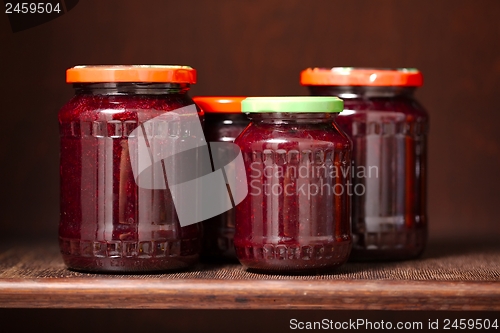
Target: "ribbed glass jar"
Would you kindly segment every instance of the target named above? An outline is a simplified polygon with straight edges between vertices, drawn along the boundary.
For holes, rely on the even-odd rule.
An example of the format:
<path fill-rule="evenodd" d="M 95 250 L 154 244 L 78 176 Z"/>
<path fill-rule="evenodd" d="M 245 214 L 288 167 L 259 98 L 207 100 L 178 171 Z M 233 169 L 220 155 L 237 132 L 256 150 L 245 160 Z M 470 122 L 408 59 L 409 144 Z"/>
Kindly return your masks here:
<path fill-rule="evenodd" d="M 201 229 L 197 223 L 184 227 L 180 226 L 166 178 L 158 177 L 159 172 L 153 172 L 151 183 L 160 182 L 164 188 L 146 188 L 138 186 L 134 169 L 137 165 L 138 131 L 146 137 L 148 154 L 156 154 L 161 143 L 157 140 L 160 129 L 154 119 L 171 111 L 195 104 L 187 94 L 190 84 L 195 82 L 195 71 L 188 66 L 80 66 L 67 70 L 67 82 L 74 84 L 76 95 L 59 111 L 60 139 L 60 183 L 61 191 L 59 241 L 64 262 L 70 269 L 99 272 L 147 272 L 183 269 L 196 262 L 201 248 Z M 171 145 L 183 138 L 172 136 Z M 151 167 L 160 168 L 160 162 Z"/>
<path fill-rule="evenodd" d="M 244 266 L 257 271 L 268 272 L 316 272 L 338 266 L 347 260 L 351 246 L 350 199 L 348 194 L 350 182 L 349 170 L 351 154 L 351 142 L 342 130 L 335 124 L 334 119 L 342 109 L 342 101 L 336 98 L 324 97 L 256 97 L 243 100 L 243 112 L 248 112 L 252 122 L 235 141 L 241 149 L 246 169 L 248 194 L 244 201 L 237 206 L 235 244 L 237 257 Z"/>
<path fill-rule="evenodd" d="M 358 190 L 353 197 L 353 234 L 354 240 L 351 258 L 355 260 L 391 260 L 415 258 L 423 252 L 427 238 L 427 215 L 426 194 L 428 114 L 412 95 L 423 82 L 421 73 L 414 69 L 377 69 L 335 68 L 329 69 L 311 68 L 302 72 L 301 83 L 307 86 L 313 96 L 336 96 L 344 99 L 344 110 L 337 119 L 337 123 L 346 131 L 353 141 L 353 182 Z"/>
<path fill-rule="evenodd" d="M 249 123 L 249 119 L 245 114 L 241 112 L 241 101 L 246 97 L 226 96 L 198 96 L 193 98 L 196 104 L 203 110 L 205 117 L 205 122 L 204 131 L 207 142 L 233 142 L 236 138 L 246 127 Z M 204 233 L 202 257 L 213 259 L 236 259 L 233 241 L 234 237 L 235 215 L 235 209 L 233 208 L 223 213 L 203 221 L 203 231 Z"/>

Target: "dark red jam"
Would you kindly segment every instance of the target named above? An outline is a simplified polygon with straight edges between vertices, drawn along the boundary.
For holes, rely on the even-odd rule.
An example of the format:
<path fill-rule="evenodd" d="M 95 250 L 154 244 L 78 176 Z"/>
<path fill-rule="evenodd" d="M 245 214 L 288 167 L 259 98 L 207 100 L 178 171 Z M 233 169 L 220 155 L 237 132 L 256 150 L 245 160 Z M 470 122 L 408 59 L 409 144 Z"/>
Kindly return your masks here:
<path fill-rule="evenodd" d="M 237 206 L 235 244 L 237 258 L 245 266 L 253 270 L 265 272 L 314 272 L 329 269 L 347 261 L 351 246 L 350 205 L 349 192 L 351 188 L 349 171 L 351 148 L 350 139 L 335 125 L 334 118 L 342 109 L 342 101 L 334 99 L 331 105 L 326 98 L 328 108 L 323 112 L 316 112 L 318 100 L 291 97 L 278 99 L 275 106 L 263 105 L 264 112 L 259 112 L 260 101 L 267 98 L 246 99 L 243 103 L 243 111 L 250 111 L 251 123 L 235 141 L 241 148 L 247 175 L 248 196 Z M 298 112 L 285 112 L 298 110 L 285 103 L 303 103 Z"/>
<path fill-rule="evenodd" d="M 339 85 L 309 85 L 311 94 L 317 96 L 338 96 L 344 100 L 344 110 L 335 121 L 346 131 L 353 141 L 353 186 L 363 187 L 363 191 L 354 194 L 352 217 L 354 239 L 351 260 L 394 260 L 415 258 L 423 252 L 427 237 L 426 181 L 427 167 L 427 147 L 428 115 L 424 108 L 414 99 L 413 94 L 417 86 L 421 85 L 421 73 L 410 71 L 411 77 L 405 77 L 405 72 L 388 71 L 394 86 L 389 86 L 387 81 L 380 82 L 381 86 Z M 385 75 L 384 71 L 375 70 L 377 77 L 374 82 Z"/>
<path fill-rule="evenodd" d="M 138 186 L 134 178 L 129 146 L 133 131 L 147 121 L 169 111 L 193 104 L 187 94 L 188 84 L 168 83 L 111 83 L 75 83 L 76 95 L 59 111 L 60 137 L 60 167 L 61 191 L 59 237 L 60 247 L 65 264 L 72 269 L 84 271 L 107 272 L 147 272 L 183 269 L 197 261 L 201 245 L 201 231 L 198 224 L 180 226 L 169 189 L 146 189 Z"/>
<path fill-rule="evenodd" d="M 233 142 L 236 138 L 246 127 L 249 123 L 248 117 L 241 112 L 241 102 L 245 97 L 224 96 L 214 97 L 200 97 L 193 97 L 194 102 L 204 111 L 205 120 L 204 127 L 205 138 L 207 142 Z M 203 245 L 202 256 L 207 258 L 216 259 L 224 258 L 236 260 L 233 241 L 234 236 L 235 214 L 234 208 L 209 219 L 203 221 Z"/>

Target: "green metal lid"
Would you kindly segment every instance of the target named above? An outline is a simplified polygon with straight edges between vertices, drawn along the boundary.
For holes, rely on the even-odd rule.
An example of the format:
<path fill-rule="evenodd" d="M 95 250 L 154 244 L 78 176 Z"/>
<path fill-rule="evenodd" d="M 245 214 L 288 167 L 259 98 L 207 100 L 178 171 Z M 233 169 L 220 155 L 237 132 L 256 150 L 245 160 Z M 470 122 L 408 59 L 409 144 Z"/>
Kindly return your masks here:
<path fill-rule="evenodd" d="M 337 97 L 323 96 L 292 96 L 288 97 L 251 97 L 247 98 L 242 101 L 242 112 L 247 113 L 273 113 L 277 112 L 298 113 L 340 113 L 343 109 L 343 101 Z"/>

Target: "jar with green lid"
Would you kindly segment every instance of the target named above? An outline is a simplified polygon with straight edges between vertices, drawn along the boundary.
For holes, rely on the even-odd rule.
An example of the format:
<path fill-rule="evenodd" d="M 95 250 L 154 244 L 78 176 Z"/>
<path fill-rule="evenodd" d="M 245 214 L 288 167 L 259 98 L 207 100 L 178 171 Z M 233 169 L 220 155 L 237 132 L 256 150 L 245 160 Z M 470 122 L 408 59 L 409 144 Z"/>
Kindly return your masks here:
<path fill-rule="evenodd" d="M 337 125 L 335 119 L 344 106 L 342 100 L 334 97 L 252 97 L 242 101 L 242 112 L 249 114 L 251 122 L 235 141 L 242 151 L 247 176 L 248 196 L 237 206 L 236 219 L 236 229 L 234 241 L 237 258 L 248 269 L 265 272 L 314 272 L 338 266 L 347 260 L 351 246 L 350 205 L 349 193 L 352 189 L 350 181 L 351 141 Z"/>

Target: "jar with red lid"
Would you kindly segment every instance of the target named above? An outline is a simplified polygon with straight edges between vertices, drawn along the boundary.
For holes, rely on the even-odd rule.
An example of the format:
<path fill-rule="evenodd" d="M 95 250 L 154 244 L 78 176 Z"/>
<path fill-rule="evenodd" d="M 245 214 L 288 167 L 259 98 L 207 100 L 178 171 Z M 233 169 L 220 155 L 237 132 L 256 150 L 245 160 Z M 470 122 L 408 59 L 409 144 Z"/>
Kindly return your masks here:
<path fill-rule="evenodd" d="M 233 142 L 249 123 L 248 117 L 241 112 L 241 101 L 246 97 L 230 96 L 197 96 L 192 98 L 204 113 L 204 131 L 207 142 Z M 225 212 L 204 221 L 203 222 L 203 245 L 202 256 L 207 258 L 216 259 L 236 259 L 233 241 L 234 237 L 235 209 L 233 208 Z"/>
<path fill-rule="evenodd" d="M 353 142 L 353 186 L 359 186 L 353 197 L 353 235 L 354 239 L 351 257 L 356 260 L 383 260 L 415 258 L 423 252 L 427 237 L 426 187 L 428 114 L 413 96 L 416 88 L 422 86 L 423 80 L 422 75 L 417 69 L 390 69 L 338 68 L 308 68 L 301 73 L 301 84 L 307 86 L 313 96 L 338 96 L 344 100 L 345 109 L 337 119 L 338 124 L 349 134 Z"/>
<path fill-rule="evenodd" d="M 351 248 L 350 203 L 350 166 L 351 142 L 344 132 L 338 128 L 334 119 L 343 107 L 342 100 L 332 97 L 255 97 L 245 99 L 242 103 L 242 111 L 251 117 L 251 123 L 234 142 L 240 147 L 246 167 L 248 195 L 236 208 L 236 229 L 234 241 L 237 257 L 241 263 L 249 269 L 265 272 L 316 272 L 338 266 L 347 260 Z"/>
<path fill-rule="evenodd" d="M 59 112 L 60 138 L 60 211 L 59 240 L 61 252 L 66 265 L 73 270 L 101 272 L 148 272 L 183 269 L 196 262 L 201 248 L 201 230 L 199 224 L 191 224 L 181 228 L 165 173 L 164 161 L 152 163 L 155 156 L 162 154 L 165 146 L 176 147 L 183 138 L 182 127 L 176 129 L 162 121 L 156 121 L 177 110 L 191 110 L 201 131 L 201 122 L 195 105 L 187 93 L 191 84 L 196 82 L 196 70 L 186 66 L 78 66 L 67 70 L 67 83 L 73 84 L 76 94 Z"/>

